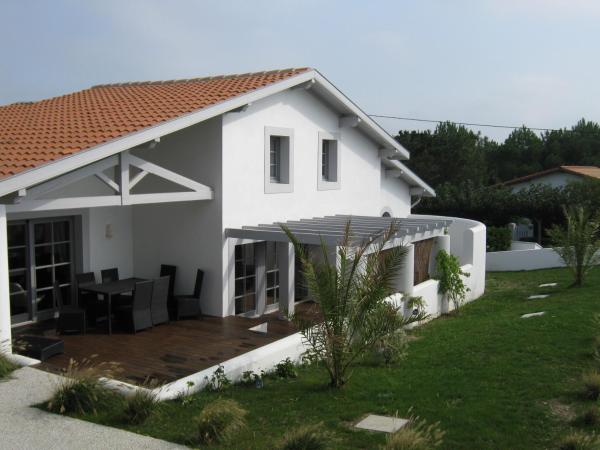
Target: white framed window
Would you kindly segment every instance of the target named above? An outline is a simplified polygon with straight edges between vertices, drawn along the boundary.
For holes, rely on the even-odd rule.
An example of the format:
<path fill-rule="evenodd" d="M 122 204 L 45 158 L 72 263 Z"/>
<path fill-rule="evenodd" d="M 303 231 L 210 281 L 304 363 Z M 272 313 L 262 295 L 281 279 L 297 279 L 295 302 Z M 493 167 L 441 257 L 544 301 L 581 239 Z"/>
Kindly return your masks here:
<path fill-rule="evenodd" d="M 323 190 L 340 189 L 340 158 L 339 135 L 334 133 L 319 132 L 318 139 L 318 178 L 317 186 L 319 190 Z"/>
<path fill-rule="evenodd" d="M 284 193 L 293 191 L 293 129 L 288 128 L 270 127 L 265 127 L 264 149 L 265 167 L 265 193 Z"/>

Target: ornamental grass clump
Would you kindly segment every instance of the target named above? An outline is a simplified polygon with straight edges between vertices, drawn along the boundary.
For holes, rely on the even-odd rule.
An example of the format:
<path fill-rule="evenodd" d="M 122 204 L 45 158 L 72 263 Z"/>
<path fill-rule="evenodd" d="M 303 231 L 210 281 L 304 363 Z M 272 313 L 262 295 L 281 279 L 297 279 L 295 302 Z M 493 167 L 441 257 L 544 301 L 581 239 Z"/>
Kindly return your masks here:
<path fill-rule="evenodd" d="M 582 392 L 583 396 L 587 399 L 596 401 L 600 396 L 600 373 L 596 372 L 585 373 L 582 377 Z"/>
<path fill-rule="evenodd" d="M 278 450 L 325 450 L 332 447 L 332 446 L 335 441 L 334 435 L 324 429 L 322 424 L 317 424 L 298 427 L 287 432 L 280 443 L 276 448 Z"/>
<path fill-rule="evenodd" d="M 429 450 L 442 446 L 444 433 L 439 427 L 439 423 L 428 425 L 426 421 L 415 417 L 411 417 L 408 424 L 401 428 L 397 431 L 388 435 L 386 442 L 381 448 L 383 450 Z"/>
<path fill-rule="evenodd" d="M 134 425 L 138 425 L 146 421 L 155 411 L 158 404 L 156 395 L 151 388 L 145 386 L 138 389 L 130 396 L 126 399 L 124 411 L 124 418 L 127 423 Z"/>
<path fill-rule="evenodd" d="M 60 414 L 96 414 L 99 409 L 109 404 L 118 395 L 108 389 L 100 379 L 101 376 L 114 371 L 116 366 L 112 363 L 107 363 L 94 366 L 88 358 L 79 363 L 71 359 L 68 367 L 61 377 L 51 398 L 46 405 L 48 411 Z"/>
<path fill-rule="evenodd" d="M 562 450 L 600 450 L 600 443 L 598 439 L 595 434 L 587 434 L 576 430 L 559 441 L 557 449 Z"/>
<path fill-rule="evenodd" d="M 344 233 L 333 255 L 330 248 L 322 241 L 320 255 L 313 257 L 287 227 L 281 226 L 292 243 L 301 262 L 303 275 L 312 298 L 319 306 L 320 316 L 313 318 L 294 318 L 309 349 L 305 356 L 308 360 L 321 362 L 328 373 L 331 387 L 338 388 L 344 386 L 350 377 L 352 366 L 366 355 L 371 354 L 383 338 L 396 332 L 408 324 L 422 320 L 421 315 L 404 317 L 400 308 L 388 303 L 388 297 L 396 292 L 395 282 L 401 269 L 406 248 L 401 246 L 388 248 L 391 240 L 396 236 L 397 226 L 393 221 L 388 229 L 359 242 L 353 237 L 351 222 L 347 221 Z"/>
<path fill-rule="evenodd" d="M 240 406 L 236 401 L 229 399 L 219 399 L 205 406 L 199 415 L 194 418 L 197 426 L 198 438 L 199 443 L 205 445 L 227 441 L 244 428 L 246 427 L 246 422 L 245 418 L 247 411 Z"/>

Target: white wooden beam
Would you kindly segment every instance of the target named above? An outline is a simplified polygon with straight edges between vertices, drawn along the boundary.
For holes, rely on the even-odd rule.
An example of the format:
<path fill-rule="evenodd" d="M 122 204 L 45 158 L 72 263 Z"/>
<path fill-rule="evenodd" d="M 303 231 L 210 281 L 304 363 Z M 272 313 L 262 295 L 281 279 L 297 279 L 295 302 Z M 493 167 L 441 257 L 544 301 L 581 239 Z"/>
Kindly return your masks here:
<path fill-rule="evenodd" d="M 94 175 L 117 193 L 121 192 L 120 191 L 120 188 L 118 184 L 107 176 L 104 172 L 99 172 Z"/>
<path fill-rule="evenodd" d="M 116 155 L 96 162 L 58 177 L 28 189 L 26 198 L 31 199 L 36 199 L 41 196 L 63 187 L 68 184 L 73 183 L 94 175 L 118 164 L 118 158 Z"/>
<path fill-rule="evenodd" d="M 129 194 L 129 204 L 147 204 L 158 203 L 179 202 L 186 201 L 209 200 L 213 198 L 212 193 L 192 192 L 173 192 L 169 193 L 162 193 L 140 194 Z"/>
<path fill-rule="evenodd" d="M 129 186 L 130 180 L 129 169 L 131 154 L 130 156 L 129 151 L 124 151 L 119 154 L 120 174 L 119 180 L 120 182 L 121 204 L 124 205 L 129 205 L 129 194 L 130 190 Z"/>
<path fill-rule="evenodd" d="M 183 176 L 133 155 L 129 155 L 129 163 L 134 166 L 144 171 L 151 173 L 167 180 L 196 192 L 208 194 L 212 197 L 212 189 L 209 187 L 184 176 Z"/>
<path fill-rule="evenodd" d="M 107 196 L 100 196 L 78 197 L 62 198 L 39 200 L 28 200 L 19 204 L 9 205 L 6 206 L 7 212 L 13 213 L 16 212 L 39 211 L 44 211 L 62 209 L 71 209 L 108 206 L 115 206 L 121 204 L 121 198 L 117 195 L 109 195 Z"/>
<path fill-rule="evenodd" d="M 351 127 L 356 127 L 361 123 L 361 119 L 357 116 L 352 115 L 350 116 L 341 116 L 339 120 L 339 124 L 340 128 Z"/>
<path fill-rule="evenodd" d="M 396 177 L 396 178 L 401 176 L 405 173 L 402 170 L 398 169 L 386 169 L 386 177 Z"/>
<path fill-rule="evenodd" d="M 143 170 L 138 173 L 130 180 L 129 185 L 130 191 L 149 173 Z"/>

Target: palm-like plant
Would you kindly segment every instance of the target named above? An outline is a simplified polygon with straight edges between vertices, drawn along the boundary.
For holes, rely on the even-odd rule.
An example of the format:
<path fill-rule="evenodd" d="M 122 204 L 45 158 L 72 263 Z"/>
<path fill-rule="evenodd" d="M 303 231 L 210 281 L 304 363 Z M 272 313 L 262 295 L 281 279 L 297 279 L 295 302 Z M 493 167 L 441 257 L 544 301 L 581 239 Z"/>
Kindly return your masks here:
<path fill-rule="evenodd" d="M 600 218 L 597 214 L 593 214 L 587 209 L 581 206 L 576 206 L 563 209 L 566 220 L 566 226 L 562 227 L 556 225 L 548 230 L 554 249 L 572 272 L 574 277 L 573 286 L 580 287 L 586 275 L 592 267 L 600 262 Z"/>
<path fill-rule="evenodd" d="M 345 232 L 337 248 L 335 260 L 330 256 L 330 248 L 321 242 L 322 258 L 311 258 L 304 248 L 288 228 L 281 226 L 292 242 L 301 262 L 308 289 L 320 309 L 320 318 L 296 320 L 310 348 L 311 356 L 323 361 L 329 375 L 331 386 L 338 388 L 344 385 L 350 377 L 350 368 L 358 359 L 367 354 L 385 337 L 398 332 L 407 324 L 424 318 L 423 314 L 412 315 L 407 318 L 403 317 L 399 308 L 385 301 L 394 291 L 394 281 L 402 267 L 402 259 L 406 251 L 403 246 L 387 248 L 396 231 L 393 224 L 386 230 L 360 242 L 353 242 L 350 221 L 345 225 Z"/>

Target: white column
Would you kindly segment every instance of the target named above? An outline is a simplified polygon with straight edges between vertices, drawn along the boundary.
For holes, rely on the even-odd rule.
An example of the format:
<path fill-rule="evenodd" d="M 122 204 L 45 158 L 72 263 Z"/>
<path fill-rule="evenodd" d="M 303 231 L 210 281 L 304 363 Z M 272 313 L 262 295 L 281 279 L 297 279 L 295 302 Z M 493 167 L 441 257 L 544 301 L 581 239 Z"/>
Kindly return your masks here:
<path fill-rule="evenodd" d="M 0 205 L 0 349 L 8 351 L 11 351 L 11 319 L 8 262 L 7 239 L 7 226 L 6 205 Z"/>
<path fill-rule="evenodd" d="M 405 245 L 406 251 L 403 257 L 402 267 L 400 268 L 400 272 L 397 279 L 396 288 L 397 292 L 401 292 L 407 296 L 412 296 L 414 285 L 414 245 L 412 244 Z M 406 316 L 412 314 L 412 311 L 407 311 L 405 304 L 403 314 Z"/>
<path fill-rule="evenodd" d="M 254 247 L 256 284 L 256 315 L 260 316 L 264 314 L 266 306 L 266 242 L 257 242 Z"/>
<path fill-rule="evenodd" d="M 285 242 L 278 242 L 276 245 L 277 257 L 279 272 L 279 314 L 280 318 L 284 318 L 294 313 L 295 291 L 295 252 L 292 244 Z"/>
<path fill-rule="evenodd" d="M 439 252 L 443 250 L 450 254 L 450 235 L 441 235 L 434 238 L 434 244 L 432 248 L 430 256 L 429 269 L 429 273 L 431 277 L 434 277 L 436 273 L 436 257 Z M 447 314 L 449 311 L 449 303 L 447 298 L 445 295 L 437 298 L 439 302 L 438 306 L 438 310 L 440 314 Z"/>

